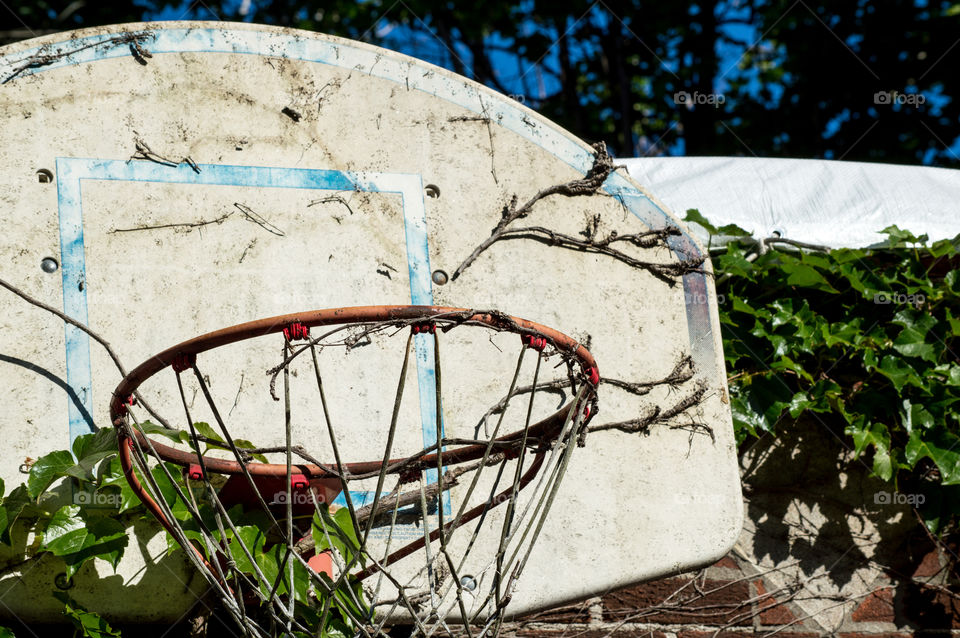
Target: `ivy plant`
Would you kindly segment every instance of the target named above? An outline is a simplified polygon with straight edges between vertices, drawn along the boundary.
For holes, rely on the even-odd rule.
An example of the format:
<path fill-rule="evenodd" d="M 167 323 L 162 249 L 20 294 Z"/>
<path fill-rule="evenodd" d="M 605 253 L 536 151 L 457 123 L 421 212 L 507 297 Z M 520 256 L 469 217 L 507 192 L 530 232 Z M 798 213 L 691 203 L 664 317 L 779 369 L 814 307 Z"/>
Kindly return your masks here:
<path fill-rule="evenodd" d="M 117 453 L 116 432 L 110 428 L 76 438 L 71 450 L 53 451 L 31 463 L 26 481 L 8 493 L 0 479 L 0 542 L 8 547 L 6 561 L 0 561 L 0 574 L 22 570 L 26 564 L 49 554 L 63 562 L 65 579 L 70 580 L 89 560 L 102 559 L 116 569 L 129 542 L 126 530 L 136 518 L 151 519 L 126 480 Z M 350 618 L 367 618 L 371 613 L 359 584 L 348 579 L 334 591 L 332 604 L 324 605 L 321 595 L 311 584 L 311 576 L 300 563 L 295 563 L 293 597 L 303 623 L 326 635 L 353 635 L 355 628 Z M 228 528 L 224 540 L 240 570 L 252 576 L 258 570 L 272 580 L 278 576 L 285 548 L 270 537 L 271 523 L 261 513 L 236 506 L 229 513 L 237 533 Z M 324 505 L 314 517 L 312 527 L 317 551 L 337 550 L 347 563 L 365 562 L 347 509 L 331 512 Z M 198 526 L 177 493 L 190 488 L 180 467 L 167 463 L 169 475 L 157 466 L 152 477 L 191 540 L 201 540 Z M 121 635 L 95 613 L 84 609 L 58 591 L 52 594 L 64 603 L 64 615 L 74 626 L 78 635 L 88 638 L 107 638 Z M 206 436 L 207 446 L 203 453 L 227 446 L 206 423 L 197 423 L 194 428 Z M 185 442 L 188 436 L 146 422 L 145 431 Z M 212 527 L 213 507 L 200 502 L 201 517 L 209 517 L 208 527 Z M 290 596 L 288 582 L 279 578 L 278 596 Z M 170 552 L 184 551 L 168 533 L 167 541 Z M 239 540 L 249 549 L 256 567 L 239 547 Z M 13 631 L 0 626 L 0 638 L 13 637 Z M 235 441 L 240 448 L 254 448 L 248 441 Z M 200 541 L 195 546 L 207 555 L 208 548 Z M 202 501 L 204 490 L 195 488 L 194 493 Z M 22 554 L 10 549 L 24 547 Z M 170 475 L 180 483 L 174 487 Z M 349 613 L 340 610 L 349 605 Z"/>
<path fill-rule="evenodd" d="M 737 442 L 768 433 L 775 434 L 794 419 L 810 417 L 837 431 L 878 478 L 895 483 L 918 480 L 928 495 L 920 510 L 929 528 L 936 531 L 960 514 L 960 352 L 960 237 L 933 242 L 892 225 L 881 231 L 887 238 L 883 246 L 866 249 L 816 250 L 777 238 L 757 239 L 735 226 L 715 227 L 694 209 L 685 218 L 698 223 L 714 235 L 726 235 L 729 241 L 713 254 L 721 326 Z"/>

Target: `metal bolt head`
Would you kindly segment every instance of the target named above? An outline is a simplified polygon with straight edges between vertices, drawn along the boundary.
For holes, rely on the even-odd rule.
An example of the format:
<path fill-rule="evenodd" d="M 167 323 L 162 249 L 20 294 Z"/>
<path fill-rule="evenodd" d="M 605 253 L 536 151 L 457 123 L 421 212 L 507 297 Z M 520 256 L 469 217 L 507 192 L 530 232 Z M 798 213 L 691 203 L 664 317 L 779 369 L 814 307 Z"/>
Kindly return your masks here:
<path fill-rule="evenodd" d="M 40 266 L 43 272 L 50 273 L 56 272 L 59 267 L 57 260 L 51 257 L 46 257 L 42 259 Z"/>
<path fill-rule="evenodd" d="M 477 586 L 477 581 L 473 576 L 469 575 L 463 575 L 460 580 L 461 585 L 465 590 L 470 591 L 474 591 Z"/>

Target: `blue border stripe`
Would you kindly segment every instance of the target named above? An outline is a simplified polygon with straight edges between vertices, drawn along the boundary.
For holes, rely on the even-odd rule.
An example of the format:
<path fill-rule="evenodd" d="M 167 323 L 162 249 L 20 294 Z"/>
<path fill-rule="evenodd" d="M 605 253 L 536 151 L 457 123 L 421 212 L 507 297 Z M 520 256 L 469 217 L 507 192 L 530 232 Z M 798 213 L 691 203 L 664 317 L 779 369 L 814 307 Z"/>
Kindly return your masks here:
<path fill-rule="evenodd" d="M 432 305 L 432 290 L 427 228 L 421 176 L 412 174 L 354 173 L 332 170 L 230 165 L 198 165 L 199 173 L 184 164 L 174 167 L 149 162 L 74 158 L 58 158 L 56 162 L 64 305 L 64 313 L 86 325 L 88 321 L 88 310 L 83 233 L 82 184 L 83 180 L 153 182 L 201 185 L 338 190 L 357 190 L 401 195 L 404 214 L 404 231 L 412 304 Z M 75 389 L 88 414 L 94 414 L 91 387 L 90 338 L 85 332 L 67 324 L 65 335 L 68 383 Z M 436 442 L 437 424 L 432 341 L 417 337 L 416 353 L 424 442 Z M 72 402 L 68 416 L 71 444 L 76 437 L 91 432 L 95 427 Z"/>

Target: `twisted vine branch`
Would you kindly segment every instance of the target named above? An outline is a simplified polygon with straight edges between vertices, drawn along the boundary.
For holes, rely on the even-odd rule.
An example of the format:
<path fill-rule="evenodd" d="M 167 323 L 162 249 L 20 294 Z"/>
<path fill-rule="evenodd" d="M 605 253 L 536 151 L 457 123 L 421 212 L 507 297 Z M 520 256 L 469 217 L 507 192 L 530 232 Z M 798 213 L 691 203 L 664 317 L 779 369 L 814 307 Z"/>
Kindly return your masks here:
<path fill-rule="evenodd" d="M 602 141 L 592 146 L 596 152 L 593 165 L 583 178 L 542 189 L 519 208 L 516 194 L 501 213 L 501 218 L 492 232 L 457 268 L 450 279 L 455 280 L 485 251 L 496 242 L 505 239 L 533 239 L 555 246 L 610 256 L 633 267 L 645 270 L 670 285 L 675 284 L 675 278 L 693 272 L 703 272 L 701 267 L 705 258 L 685 259 L 676 263 L 662 264 L 640 260 L 612 247 L 614 243 L 625 242 L 641 248 L 652 248 L 665 242 L 668 237 L 681 234 L 678 228 L 672 227 L 633 234 L 619 235 L 615 230 L 605 238 L 596 237 L 600 216 L 596 216 L 580 234 L 586 239 L 581 239 L 540 226 L 509 228 L 512 223 L 528 216 L 539 201 L 553 195 L 562 195 L 568 197 L 587 196 L 596 194 L 612 172 L 623 167 L 614 164 Z"/>

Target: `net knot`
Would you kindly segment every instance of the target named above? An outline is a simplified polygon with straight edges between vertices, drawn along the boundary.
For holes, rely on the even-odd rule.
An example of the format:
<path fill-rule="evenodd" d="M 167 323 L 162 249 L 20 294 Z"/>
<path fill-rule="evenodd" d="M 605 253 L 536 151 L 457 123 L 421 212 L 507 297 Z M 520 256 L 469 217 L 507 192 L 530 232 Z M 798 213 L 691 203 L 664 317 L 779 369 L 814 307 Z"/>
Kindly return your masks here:
<path fill-rule="evenodd" d="M 178 374 L 190 368 L 195 364 L 196 358 L 196 354 L 190 354 L 178 353 L 173 359 L 170 364 L 174 371 Z"/>
<path fill-rule="evenodd" d="M 597 386 L 599 384 L 600 378 L 598 370 L 595 366 L 592 366 L 587 368 L 583 371 L 586 376 L 588 380 L 593 386 Z"/>
<path fill-rule="evenodd" d="M 412 330 L 414 334 L 427 334 L 425 333 L 435 334 L 436 330 L 436 326 L 435 322 L 426 321 L 428 322 L 424 322 L 416 323 L 412 324 Z"/>
<path fill-rule="evenodd" d="M 126 397 L 121 399 L 118 406 L 118 413 L 124 416 L 127 412 L 127 406 L 132 406 L 136 405 L 136 399 L 132 394 Z"/>
<path fill-rule="evenodd" d="M 547 344 L 547 338 L 540 335 L 528 334 L 521 334 L 521 340 L 523 344 L 538 351 L 543 351 Z"/>
<path fill-rule="evenodd" d="M 419 469 L 411 469 L 399 473 L 398 480 L 399 484 L 403 484 L 412 483 L 418 481 L 421 473 Z"/>
<path fill-rule="evenodd" d="M 284 338 L 289 342 L 290 341 L 307 339 L 309 336 L 309 327 L 298 321 L 297 321 L 290 324 L 283 329 Z"/>

